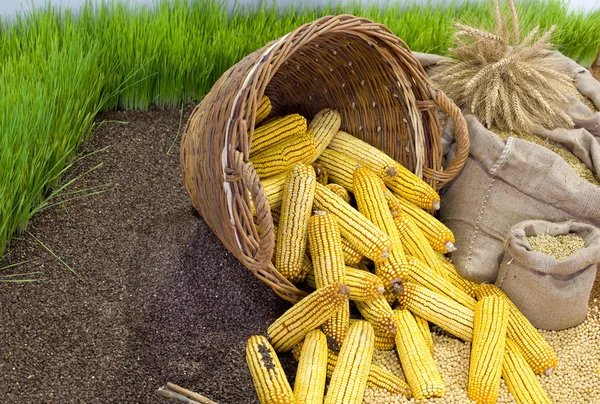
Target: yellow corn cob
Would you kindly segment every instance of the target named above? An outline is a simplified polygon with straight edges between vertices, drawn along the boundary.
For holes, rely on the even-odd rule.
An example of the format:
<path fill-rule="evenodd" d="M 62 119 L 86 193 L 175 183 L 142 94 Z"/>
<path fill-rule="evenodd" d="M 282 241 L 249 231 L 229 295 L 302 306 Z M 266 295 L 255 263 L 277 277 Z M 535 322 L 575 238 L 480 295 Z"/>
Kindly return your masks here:
<path fill-rule="evenodd" d="M 310 122 L 308 125 L 307 133 L 315 140 L 315 149 L 312 155 L 308 159 L 308 164 L 315 162 L 326 148 L 338 131 L 341 124 L 341 117 L 338 111 L 326 108 L 319 111 Z"/>
<path fill-rule="evenodd" d="M 338 184 L 345 188 L 348 191 L 352 193 L 354 188 L 353 179 L 354 170 L 360 165 L 358 161 L 347 155 L 328 148 L 323 151 L 317 162 L 327 169 L 329 180 L 334 183 Z"/>
<path fill-rule="evenodd" d="M 317 289 L 327 286 L 334 283 L 346 284 L 346 274 L 340 234 L 338 225 L 333 216 L 322 211 L 316 211 L 308 222 L 308 236 L 316 286 Z M 342 308 L 338 311 L 323 324 L 322 329 L 328 337 L 333 338 L 341 343 L 344 339 L 348 329 L 350 312 L 349 305 L 347 301 Z"/>
<path fill-rule="evenodd" d="M 397 351 L 399 356 L 403 371 L 415 399 L 420 400 L 433 397 L 443 397 L 445 394 L 445 385 L 434 361 L 433 357 L 417 323 L 413 315 L 407 310 L 393 310 L 399 327 L 395 337 Z"/>
<path fill-rule="evenodd" d="M 474 311 L 460 304 L 448 297 L 430 290 L 425 287 L 413 283 L 405 282 L 404 283 L 395 285 L 396 295 L 402 308 L 406 308 L 414 314 L 436 325 L 457 337 L 465 341 L 472 341 Z"/>
<path fill-rule="evenodd" d="M 439 209 L 440 197 L 428 184 L 402 165 L 380 150 L 361 140 L 343 131 L 339 131 L 330 143 L 329 148 L 333 150 L 344 154 L 356 160 L 376 173 L 379 177 L 385 181 L 386 185 L 418 206 L 429 209 Z"/>
<path fill-rule="evenodd" d="M 544 374 L 549 375 L 557 365 L 557 357 L 554 351 L 543 337 L 520 311 L 502 290 L 495 286 L 490 284 L 481 284 L 477 291 L 477 298 L 481 299 L 486 296 L 499 296 L 508 302 L 510 310 L 507 337 L 513 341 L 518 347 L 532 369 L 537 374 Z"/>
<path fill-rule="evenodd" d="M 352 266 L 357 265 L 362 262 L 364 256 L 355 246 L 342 236 L 342 249 L 344 253 L 344 261 L 346 265 Z"/>
<path fill-rule="evenodd" d="M 550 400 L 540 384 L 534 373 L 523 356 L 518 346 L 511 340 L 507 338 L 506 342 L 504 358 L 502 366 L 502 376 L 509 390 L 518 404 L 551 404 Z"/>
<path fill-rule="evenodd" d="M 422 209 L 412 203 L 392 192 L 386 191 L 385 195 L 388 200 L 392 199 L 392 203 L 388 202 L 389 209 L 396 209 L 399 204 L 402 208 L 402 213 L 411 218 L 423 233 L 434 250 L 444 254 L 457 250 L 454 246 L 455 239 L 451 230 L 438 220 Z"/>
<path fill-rule="evenodd" d="M 343 187 L 342 186 L 335 183 L 330 183 L 332 184 L 327 184 L 326 187 L 335 193 L 342 198 L 345 202 L 350 203 L 350 196 L 347 190 Z"/>
<path fill-rule="evenodd" d="M 364 321 L 360 321 L 353 324 L 348 330 L 348 334 L 341 347 L 335 367 L 332 374 L 324 404 L 337 404 L 341 403 L 350 404 L 357 404 L 362 403 L 367 386 L 367 381 L 374 350 L 374 338 L 373 327 L 368 323 Z"/>
<path fill-rule="evenodd" d="M 375 349 L 380 350 L 387 351 L 395 349 L 396 344 L 395 343 L 395 335 L 387 333 L 380 333 L 376 331 L 374 332 L 375 338 Z"/>
<path fill-rule="evenodd" d="M 381 279 L 376 275 L 370 272 L 350 267 L 346 267 L 346 283 L 349 288 L 351 300 L 374 300 L 382 297 L 385 290 Z"/>
<path fill-rule="evenodd" d="M 304 132 L 285 139 L 269 147 L 250 157 L 249 159 L 259 177 L 264 178 L 278 174 L 288 170 L 297 163 L 306 161 L 315 152 L 315 144 L 314 140 L 308 133 Z"/>
<path fill-rule="evenodd" d="M 432 270 L 415 257 L 407 256 L 408 274 L 408 279 L 414 283 L 423 286 L 432 291 L 446 296 L 472 310 L 474 310 L 476 304 L 476 300 L 451 283 L 450 281 Z"/>
<path fill-rule="evenodd" d="M 278 231 L 276 239 L 277 246 L 276 253 L 276 269 L 291 282 L 299 282 L 307 275 L 302 272 L 302 260 L 306 249 L 307 227 L 311 218 L 311 211 L 316 183 L 315 171 L 310 165 L 296 164 L 288 173 L 284 187 Z"/>
<path fill-rule="evenodd" d="M 410 388 L 404 380 L 392 373 L 385 370 L 378 366 L 371 364 L 369 370 L 367 385 L 373 388 L 383 389 L 393 394 L 401 394 L 406 397 L 411 397 Z M 337 351 L 332 350 L 330 346 L 327 353 L 327 377 L 331 378 L 338 359 L 339 347 L 336 347 Z M 303 346 L 304 341 L 302 341 L 294 347 L 293 356 L 295 360 L 299 360 Z M 356 322 L 361 320 L 352 320 Z"/>
<path fill-rule="evenodd" d="M 281 204 L 285 182 L 286 180 L 287 172 L 282 172 L 282 173 L 259 180 L 265 192 L 270 205 L 271 210 L 279 208 Z"/>
<path fill-rule="evenodd" d="M 270 326 L 267 331 L 271 342 L 274 348 L 278 351 L 284 352 L 290 350 L 310 331 L 320 326 L 337 311 L 341 309 L 348 300 L 348 290 L 346 286 L 337 282 L 332 285 L 316 290 L 304 298 L 289 309 Z"/>
<path fill-rule="evenodd" d="M 315 171 L 317 179 L 317 182 L 323 185 L 327 185 L 329 182 L 328 173 L 324 166 L 321 164 L 317 162 L 313 163 L 312 164 L 312 165 Z"/>
<path fill-rule="evenodd" d="M 381 334 L 395 334 L 397 330 L 397 326 L 393 311 L 385 297 L 382 296 L 376 299 L 367 301 L 355 301 L 356 306 L 359 310 L 364 318 L 373 325 L 374 328 Z"/>
<path fill-rule="evenodd" d="M 256 112 L 255 125 L 255 126 L 262 122 L 266 117 L 270 114 L 272 107 L 269 97 L 265 95 L 263 95 L 260 100 L 259 105 Z"/>
<path fill-rule="evenodd" d="M 403 211 L 402 205 L 398 199 L 400 198 L 395 197 L 387 188 L 385 191 L 385 196 L 388 203 L 388 206 L 395 220 L 397 216 L 402 215 L 403 215 Z M 411 216 L 405 215 L 404 216 L 410 217 Z"/>
<path fill-rule="evenodd" d="M 384 262 L 376 265 L 375 272 L 382 280 L 386 289 L 391 290 L 392 282 L 407 278 L 407 272 L 402 264 L 406 264 L 406 259 L 400 241 L 400 237 L 384 195 L 384 185 L 382 180 L 376 176 L 374 172 L 365 167 L 359 167 L 354 172 L 354 192 L 359 212 L 363 213 L 365 216 L 391 238 L 393 247 L 388 259 Z"/>
<path fill-rule="evenodd" d="M 327 341 L 325 335 L 319 330 L 313 330 L 307 334 L 303 341 L 302 348 L 298 359 L 299 361 L 294 384 L 294 395 L 296 399 L 296 404 L 320 404 L 323 402 L 327 370 Z"/>
<path fill-rule="evenodd" d="M 261 336 L 251 336 L 247 342 L 246 347 L 246 359 L 260 404 L 295 404 L 295 398 L 291 388 L 278 358 L 274 350 L 265 337 Z"/>
<path fill-rule="evenodd" d="M 428 321 L 423 319 L 420 317 L 415 315 L 414 317 L 416 322 L 427 345 L 432 355 L 434 354 L 434 349 L 433 340 Z"/>
<path fill-rule="evenodd" d="M 438 274 L 442 273 L 439 267 L 440 263 L 435 256 L 435 252 L 422 232 L 416 225 L 409 216 L 401 213 L 394 217 L 394 222 L 398 230 L 403 249 L 407 255 L 411 255 L 417 258 Z"/>
<path fill-rule="evenodd" d="M 471 350 L 468 384 L 468 398 L 479 404 L 495 404 L 498 398 L 504 353 L 509 314 L 509 307 L 506 301 L 498 296 L 487 296 L 478 301 L 474 313 L 473 338 Z"/>
<path fill-rule="evenodd" d="M 362 254 L 366 257 L 376 262 L 380 262 L 387 259 L 392 243 L 389 237 L 363 215 L 347 203 L 341 198 L 321 184 L 317 184 L 314 201 L 314 208 L 325 211 L 334 215 L 338 223 L 342 237 L 349 241 Z"/>
<path fill-rule="evenodd" d="M 307 123 L 306 119 L 298 114 L 292 114 L 277 118 L 255 129 L 253 135 L 250 148 L 250 157 L 251 157 L 289 137 L 291 137 L 307 131 Z"/>
<path fill-rule="evenodd" d="M 475 297 L 477 289 L 479 286 L 479 284 L 473 281 L 467 279 L 461 276 L 458 272 L 453 264 L 448 261 L 444 255 L 438 252 L 435 252 L 436 259 L 438 260 L 439 264 L 438 268 L 441 272 L 444 277 L 445 277 L 454 285 L 470 296 Z"/>

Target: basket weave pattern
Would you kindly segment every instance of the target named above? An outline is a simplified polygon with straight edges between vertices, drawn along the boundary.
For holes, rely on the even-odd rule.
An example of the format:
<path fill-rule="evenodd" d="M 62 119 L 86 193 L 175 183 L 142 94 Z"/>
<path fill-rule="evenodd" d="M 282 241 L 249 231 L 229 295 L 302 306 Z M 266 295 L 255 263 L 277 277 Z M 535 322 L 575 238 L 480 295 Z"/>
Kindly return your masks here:
<path fill-rule="evenodd" d="M 224 73 L 188 120 L 182 141 L 181 160 L 184 186 L 194 205 L 224 244 L 240 261 L 280 296 L 294 303 L 306 294 L 284 278 L 271 263 L 274 244 L 273 224 L 268 201 L 257 176 L 248 158 L 258 103 L 263 94 L 269 95 L 273 106 L 272 117 L 297 112 L 309 118 L 325 106 L 340 111 L 343 130 L 381 149 L 438 188 L 455 177 L 466 161 L 469 146 L 466 125 L 460 110 L 440 91 L 431 86 L 423 69 L 404 42 L 383 25 L 349 15 L 325 17 L 305 25 L 252 53 Z M 442 153 L 436 111 L 437 107 L 446 112 L 454 124 L 459 146 L 453 164 L 442 172 L 441 165 Z M 256 226 L 252 212 L 249 193 L 256 209 Z"/>

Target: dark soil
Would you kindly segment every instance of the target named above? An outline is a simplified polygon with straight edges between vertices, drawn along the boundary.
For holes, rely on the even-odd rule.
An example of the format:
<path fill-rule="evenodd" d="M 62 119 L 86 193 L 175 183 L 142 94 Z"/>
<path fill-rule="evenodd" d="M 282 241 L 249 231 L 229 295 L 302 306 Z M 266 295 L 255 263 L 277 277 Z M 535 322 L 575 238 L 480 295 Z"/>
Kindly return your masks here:
<path fill-rule="evenodd" d="M 108 183 L 112 186 L 108 192 L 66 203 L 35 216 L 27 229 L 77 272 L 77 277 L 27 233 L 12 243 L 10 254 L 0 266 L 38 257 L 12 273 L 41 271 L 44 281 L 32 284 L 0 284 L 0 403 L 146 403 L 169 402 L 155 394 L 158 388 L 170 381 L 203 394 L 221 404 L 257 402 L 245 361 L 245 342 L 251 334 L 264 334 L 267 326 L 290 306 L 258 280 L 229 253 L 191 206 L 180 179 L 178 141 L 170 154 L 165 154 L 178 132 L 179 112 L 153 108 L 148 112 L 114 112 L 102 114 L 98 119 L 125 121 L 129 123 L 105 123 L 92 137 L 84 149 L 88 152 L 111 146 L 79 163 L 72 175 L 77 175 L 100 163 L 101 167 L 76 182 L 76 188 L 82 189 Z M 288 355 L 281 359 L 291 376 L 295 367 Z M 183 123 L 192 110 L 187 107 Z"/>

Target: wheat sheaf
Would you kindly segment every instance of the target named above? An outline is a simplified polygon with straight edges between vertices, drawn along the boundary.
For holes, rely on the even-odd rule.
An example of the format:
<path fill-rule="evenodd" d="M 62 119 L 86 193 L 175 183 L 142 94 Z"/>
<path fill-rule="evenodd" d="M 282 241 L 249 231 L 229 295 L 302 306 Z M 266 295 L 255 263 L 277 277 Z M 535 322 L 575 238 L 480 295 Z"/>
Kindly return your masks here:
<path fill-rule="evenodd" d="M 557 68 L 557 62 L 551 51 L 550 39 L 556 26 L 541 34 L 538 26 L 522 38 L 520 32 L 517 13 L 513 1 L 509 0 L 510 17 L 501 14 L 499 3 L 495 0 L 494 7 L 495 33 L 481 29 L 456 23 L 455 46 L 450 50 L 450 59 L 439 64 L 431 70 L 431 79 L 462 108 L 476 115 L 488 128 L 495 127 L 500 130 L 521 133 L 530 133 L 537 124 L 547 128 L 571 128 L 574 124 L 566 112 L 569 104 L 566 94 L 573 91 L 574 84 L 572 78 Z M 512 32 L 509 32 L 508 18 L 511 21 Z"/>

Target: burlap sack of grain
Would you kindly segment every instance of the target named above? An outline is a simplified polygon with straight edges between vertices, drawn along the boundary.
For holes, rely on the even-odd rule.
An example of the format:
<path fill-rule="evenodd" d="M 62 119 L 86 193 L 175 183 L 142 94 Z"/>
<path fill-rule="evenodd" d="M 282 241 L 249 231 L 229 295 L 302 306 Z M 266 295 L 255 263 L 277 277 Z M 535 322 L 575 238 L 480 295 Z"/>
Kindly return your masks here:
<path fill-rule="evenodd" d="M 600 230 L 592 225 L 571 221 L 556 223 L 537 220 L 527 220 L 512 227 L 504 247 L 504 255 L 496 283 L 509 297 L 535 327 L 547 330 L 560 330 L 578 325 L 586 319 L 589 300 L 597 270 L 597 264 L 600 260 Z M 569 256 L 559 260 L 550 255 L 533 250 L 526 237 L 538 235 L 544 232 L 552 236 L 575 233 L 584 239 L 586 245 Z"/>
<path fill-rule="evenodd" d="M 463 276 L 478 282 L 495 282 L 502 257 L 504 241 L 512 226 L 529 219 L 546 220 L 551 222 L 574 220 L 591 223 L 600 226 L 600 188 L 582 179 L 560 156 L 544 147 L 524 140 L 510 137 L 505 141 L 482 125 L 473 115 L 466 115 L 471 144 L 469 157 L 460 175 L 441 190 L 442 203 L 440 213 L 441 220 L 455 233 L 457 251 L 452 253 L 452 259 Z"/>

